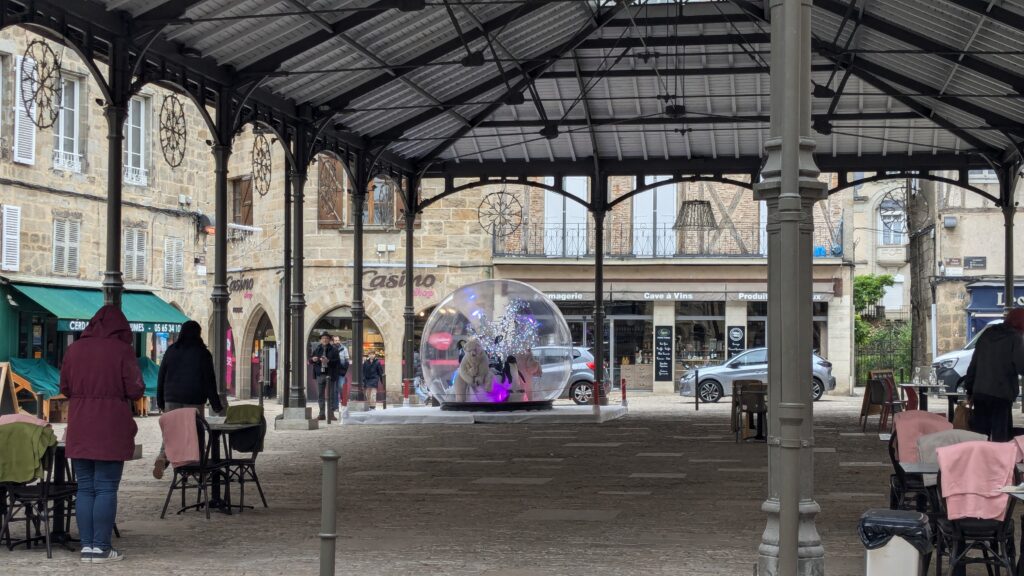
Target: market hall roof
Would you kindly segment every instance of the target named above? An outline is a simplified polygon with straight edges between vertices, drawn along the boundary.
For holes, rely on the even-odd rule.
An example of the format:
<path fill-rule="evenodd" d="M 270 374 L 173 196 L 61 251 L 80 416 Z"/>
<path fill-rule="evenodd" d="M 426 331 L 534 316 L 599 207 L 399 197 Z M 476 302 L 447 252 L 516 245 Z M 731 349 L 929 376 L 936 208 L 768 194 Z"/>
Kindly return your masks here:
<path fill-rule="evenodd" d="M 107 10 L 127 10 L 139 26 L 158 24 L 165 40 L 231 71 L 239 83 L 261 80 L 258 90 L 335 117 L 336 128 L 423 168 L 429 163 L 454 170 L 502 172 L 503 166 L 584 167 L 595 157 L 611 170 L 637 171 L 645 167 L 757 170 L 768 134 L 770 38 L 762 0 L 664 2 L 455 0 L 104 0 Z M 916 166 L 938 168 L 967 164 L 987 168 L 984 157 L 999 163 L 1018 155 L 1024 135 L 1024 0 L 814 0 L 813 39 L 814 122 L 818 157 L 823 169 Z M 67 0 L 69 10 L 94 6 L 89 0 Z"/>

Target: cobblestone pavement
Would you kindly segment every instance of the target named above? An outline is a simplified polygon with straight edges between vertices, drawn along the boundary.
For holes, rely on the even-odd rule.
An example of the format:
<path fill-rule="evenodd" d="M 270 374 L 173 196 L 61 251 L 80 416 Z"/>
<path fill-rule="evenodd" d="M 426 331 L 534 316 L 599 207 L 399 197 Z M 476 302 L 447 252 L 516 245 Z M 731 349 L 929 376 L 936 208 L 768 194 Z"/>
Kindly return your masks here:
<path fill-rule="evenodd" d="M 760 508 L 766 492 L 767 458 L 765 444 L 735 444 L 728 431 L 728 405 L 704 405 L 695 413 L 691 398 L 636 396 L 625 419 L 598 425 L 331 426 L 315 432 L 270 432 L 258 465 L 270 506 L 231 516 L 216 514 L 209 522 L 198 512 L 158 518 L 169 481 L 151 478 L 151 458 L 159 446 L 157 419 L 140 419 L 140 437 L 147 458 L 128 463 L 121 489 L 118 522 L 123 538 L 114 543 L 129 555 L 120 565 L 84 566 L 73 553 L 61 550 L 49 561 L 42 550 L 0 551 L 0 574 L 190 575 L 215 572 L 234 575 L 317 574 L 321 472 L 318 455 L 328 447 L 340 453 L 338 573 L 349 575 L 390 575 L 413 574 L 511 576 L 544 575 L 751 575 L 765 518 Z M 825 546 L 829 576 L 862 575 L 863 549 L 856 534 L 857 519 L 866 508 L 885 507 L 889 468 L 885 446 L 875 433 L 861 434 L 857 419 L 861 398 L 827 397 L 816 405 L 815 496 L 823 509 L 816 522 Z"/>

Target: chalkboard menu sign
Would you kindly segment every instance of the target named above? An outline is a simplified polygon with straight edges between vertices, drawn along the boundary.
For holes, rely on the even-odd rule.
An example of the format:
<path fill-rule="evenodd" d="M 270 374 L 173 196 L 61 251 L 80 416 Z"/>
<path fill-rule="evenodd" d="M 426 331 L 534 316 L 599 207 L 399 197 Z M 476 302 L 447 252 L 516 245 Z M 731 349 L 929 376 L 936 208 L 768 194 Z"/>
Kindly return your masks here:
<path fill-rule="evenodd" d="M 729 326 L 727 329 L 728 340 L 727 338 L 727 345 L 730 358 L 735 355 L 745 350 L 746 346 L 746 330 L 744 326 Z"/>
<path fill-rule="evenodd" d="M 655 368 L 655 381 L 672 381 L 673 345 L 672 340 L 673 330 L 673 326 L 656 326 L 655 331 L 654 356 Z"/>

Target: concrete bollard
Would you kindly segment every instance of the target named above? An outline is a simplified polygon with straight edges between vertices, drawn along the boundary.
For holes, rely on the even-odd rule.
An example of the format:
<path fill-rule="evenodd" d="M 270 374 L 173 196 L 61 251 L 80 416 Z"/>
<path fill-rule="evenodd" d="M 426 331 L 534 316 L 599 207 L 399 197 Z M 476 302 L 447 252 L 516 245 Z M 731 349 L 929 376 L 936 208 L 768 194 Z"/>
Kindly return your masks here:
<path fill-rule="evenodd" d="M 403 379 L 403 407 L 410 407 L 410 397 L 411 379 L 405 378 L 407 379 Z"/>
<path fill-rule="evenodd" d="M 320 556 L 320 576 L 335 576 L 336 528 L 336 508 L 337 474 L 339 456 L 334 450 L 328 449 L 321 454 L 322 464 L 322 493 L 321 528 L 319 536 L 321 541 Z"/>
<path fill-rule="evenodd" d="M 695 411 L 699 411 L 699 370 L 694 369 L 694 374 L 695 376 L 694 383 Z"/>

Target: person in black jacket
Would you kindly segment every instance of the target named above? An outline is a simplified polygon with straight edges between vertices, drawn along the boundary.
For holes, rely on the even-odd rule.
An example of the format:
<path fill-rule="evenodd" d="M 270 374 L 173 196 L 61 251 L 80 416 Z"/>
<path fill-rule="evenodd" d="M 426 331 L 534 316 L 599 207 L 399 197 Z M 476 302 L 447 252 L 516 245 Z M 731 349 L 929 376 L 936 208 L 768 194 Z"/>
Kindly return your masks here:
<path fill-rule="evenodd" d="M 318 420 L 326 420 L 325 405 L 332 413 L 338 410 L 338 394 L 337 385 L 340 368 L 339 350 L 331 344 L 331 335 L 325 331 L 320 334 L 320 342 L 313 350 L 310 360 L 313 366 L 314 375 L 317 382 L 319 398 L 318 400 L 319 410 Z M 331 400 L 325 404 L 326 399 Z"/>
<path fill-rule="evenodd" d="M 368 409 L 374 409 L 377 395 L 377 390 L 384 377 L 384 369 L 377 356 L 375 350 L 371 349 L 363 363 L 362 368 L 361 377 L 363 390 Z"/>
<path fill-rule="evenodd" d="M 183 324 L 177 339 L 166 351 L 159 367 L 157 387 L 157 403 L 160 410 L 166 412 L 182 408 L 194 408 L 202 412 L 208 401 L 215 413 L 223 413 L 226 407 L 218 392 L 217 384 L 212 355 L 202 339 L 200 325 L 194 321 L 188 321 Z M 153 476 L 160 480 L 167 463 L 162 445 L 153 468 Z"/>
<path fill-rule="evenodd" d="M 973 412 L 970 424 L 972 431 L 989 436 L 991 441 L 1000 442 L 1009 441 L 1012 437 L 1012 405 L 1020 392 L 1019 377 L 1024 375 L 1024 309 L 1019 308 L 1008 311 L 1004 323 L 988 326 L 976 343 L 972 359 L 964 379 L 964 383 L 969 403 L 973 403 Z"/>

